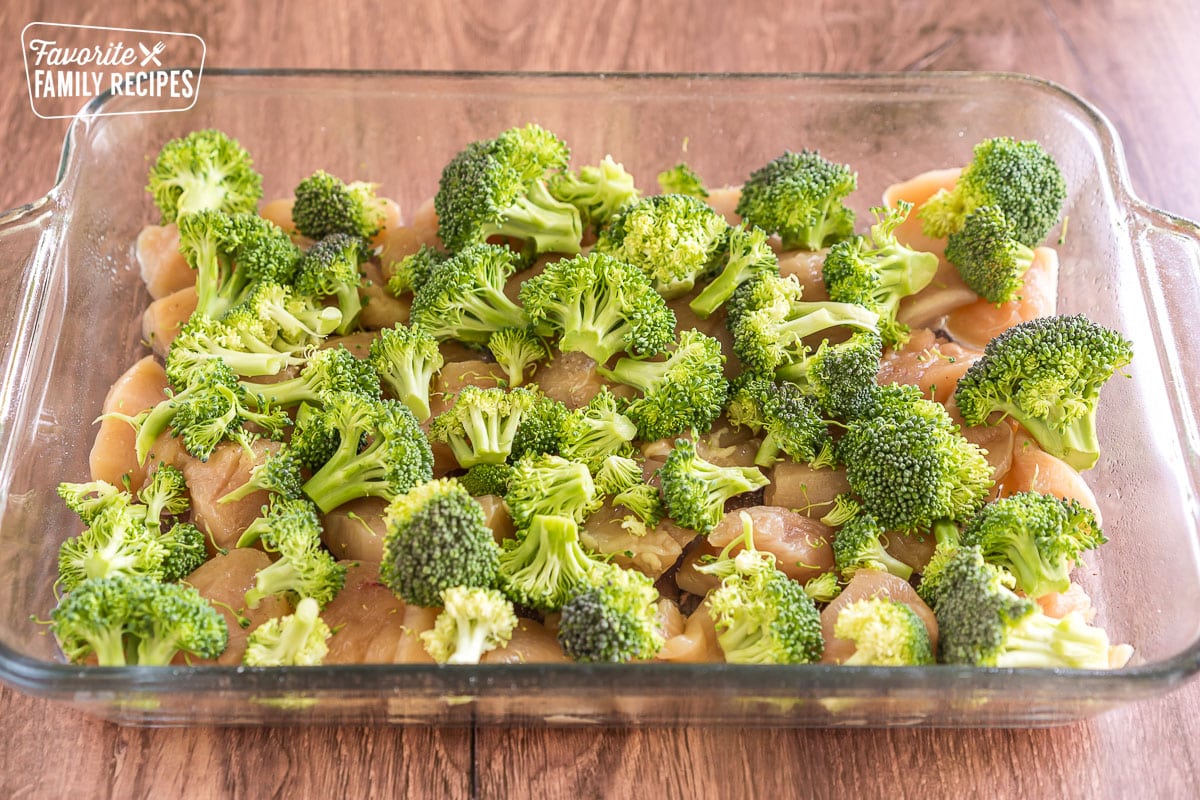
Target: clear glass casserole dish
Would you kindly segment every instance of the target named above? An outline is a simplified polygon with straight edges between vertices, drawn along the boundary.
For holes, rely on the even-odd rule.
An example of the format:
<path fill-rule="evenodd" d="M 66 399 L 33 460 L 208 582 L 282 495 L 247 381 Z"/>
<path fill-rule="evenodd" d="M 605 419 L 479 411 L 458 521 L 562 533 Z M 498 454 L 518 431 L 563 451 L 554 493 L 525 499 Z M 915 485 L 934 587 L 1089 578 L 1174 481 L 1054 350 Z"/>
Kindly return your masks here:
<path fill-rule="evenodd" d="M 1118 705 L 1174 689 L 1200 669 L 1200 435 L 1197 388 L 1200 383 L 1200 232 L 1195 224 L 1148 207 L 1131 195 L 1120 146 L 1110 125 L 1088 103 L 1045 81 L 999 74 L 923 74 L 867 76 L 643 76 L 209 71 L 195 107 L 186 113 L 98 116 L 122 109 L 121 97 L 102 97 L 83 110 L 70 128 L 56 185 L 43 199 L 0 216 L 0 267 L 10 288 L 0 303 L 3 382 L 0 400 L 0 677 L 18 690 L 71 703 L 95 715 L 130 724 L 360 723 L 709 723 L 812 725 L 1048 725 L 1086 717 Z M 925 170 L 965 164 L 976 141 L 996 134 L 1038 139 L 1056 156 L 1068 180 L 1068 235 L 1061 247 L 1059 313 L 1083 312 L 1134 340 L 1136 356 L 1127 378 L 1110 381 L 1099 409 L 1104 455 L 1087 477 L 1100 502 L 1109 542 L 1076 572 L 1113 640 L 1136 648 L 1131 666 L 1112 672 L 956 668 L 756 667 L 725 665 L 529 665 L 460 667 L 375 665 L 257 670 L 218 667 L 89 669 L 63 664 L 52 637 L 36 621 L 52 609 L 57 547 L 79 524 L 54 493 L 59 480 L 85 480 L 94 419 L 110 384 L 143 352 L 139 320 L 147 298 L 132 251 L 139 229 L 157 216 L 144 187 L 148 161 L 165 140 L 200 127 L 218 127 L 237 137 L 255 156 L 270 198 L 284 195 L 315 168 L 376 182 L 409 212 L 434 192 L 442 165 L 465 143 L 532 120 L 564 136 L 581 164 L 612 153 L 647 187 L 656 172 L 685 158 L 712 185 L 734 182 L 784 149 L 812 148 L 859 171 L 860 187 L 850 202 L 862 216 L 886 186 Z"/>

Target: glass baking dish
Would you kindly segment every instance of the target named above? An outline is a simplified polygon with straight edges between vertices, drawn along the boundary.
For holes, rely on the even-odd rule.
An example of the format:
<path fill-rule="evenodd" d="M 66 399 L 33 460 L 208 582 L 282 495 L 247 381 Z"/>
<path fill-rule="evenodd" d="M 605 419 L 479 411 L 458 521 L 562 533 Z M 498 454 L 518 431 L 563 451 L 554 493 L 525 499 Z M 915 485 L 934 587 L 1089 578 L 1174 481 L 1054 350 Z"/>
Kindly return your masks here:
<path fill-rule="evenodd" d="M 185 113 L 99 116 L 122 109 L 122 97 L 102 97 L 85 108 L 70 127 L 56 186 L 42 199 L 0 217 L 0 265 L 6 285 L 0 316 L 3 380 L 0 390 L 0 678 L 22 691 L 67 702 L 101 717 L 128 724 L 432 723 L 900 725 L 1025 726 L 1063 723 L 1176 688 L 1200 669 L 1200 443 L 1196 398 L 1200 369 L 1200 232 L 1195 224 L 1146 206 L 1131 194 L 1120 147 L 1111 126 L 1087 103 L 1054 85 L 1025 77 L 997 74 L 811 75 L 581 75 L 282 72 L 208 71 L 196 107 Z M 888 184 L 925 170 L 964 164 L 977 140 L 998 135 L 1038 139 L 1058 158 L 1069 184 L 1059 312 L 1084 312 L 1132 338 L 1137 355 L 1128 375 L 1109 382 L 1099 414 L 1106 454 L 1087 477 L 1103 509 L 1109 542 L 1077 572 L 1113 639 L 1136 647 L 1130 667 L 1112 672 L 954 668 L 755 667 L 724 665 L 334 666 L 308 669 L 168 668 L 83 669 L 63 664 L 51 636 L 30 617 L 44 618 L 52 607 L 57 547 L 79 527 L 53 491 L 60 479 L 85 480 L 94 419 L 111 382 L 144 351 L 139 319 L 147 298 L 132 251 L 138 230 L 157 216 L 144 189 L 148 160 L 167 139 L 207 125 L 227 130 L 255 155 L 269 198 L 284 195 L 318 166 L 348 178 L 375 180 L 410 213 L 435 190 L 441 165 L 465 143 L 534 120 L 567 138 L 579 163 L 592 163 L 611 151 L 649 188 L 657 171 L 685 159 L 712 185 L 740 182 L 748 171 L 786 149 L 813 148 L 858 170 L 861 188 L 850 199 L 862 217 Z"/>

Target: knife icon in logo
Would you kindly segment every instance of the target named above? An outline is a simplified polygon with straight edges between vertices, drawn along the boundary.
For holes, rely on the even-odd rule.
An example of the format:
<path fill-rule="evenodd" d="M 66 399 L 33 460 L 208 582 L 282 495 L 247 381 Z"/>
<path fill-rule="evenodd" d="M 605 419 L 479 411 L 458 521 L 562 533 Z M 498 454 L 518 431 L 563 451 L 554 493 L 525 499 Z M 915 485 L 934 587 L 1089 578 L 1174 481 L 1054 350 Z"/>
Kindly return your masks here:
<path fill-rule="evenodd" d="M 144 56 L 141 62 L 141 66 L 145 67 L 152 60 L 156 66 L 163 66 L 158 57 L 165 49 L 165 43 L 160 41 L 155 44 L 153 50 L 149 49 L 139 41 L 138 46 Z"/>

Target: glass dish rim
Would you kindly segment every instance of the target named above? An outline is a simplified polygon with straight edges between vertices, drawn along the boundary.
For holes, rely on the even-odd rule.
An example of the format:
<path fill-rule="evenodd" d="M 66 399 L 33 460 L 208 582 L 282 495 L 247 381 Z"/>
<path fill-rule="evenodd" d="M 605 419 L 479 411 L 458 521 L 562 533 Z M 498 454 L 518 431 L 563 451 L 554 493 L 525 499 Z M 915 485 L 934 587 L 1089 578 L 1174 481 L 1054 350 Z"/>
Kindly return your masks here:
<path fill-rule="evenodd" d="M 93 668 L 41 660 L 22 655 L 0 640 L 0 680 L 32 694 L 51 695 L 82 691 L 136 693 L 218 690 L 224 693 L 251 695 L 295 691 L 371 691 L 372 685 L 365 680 L 348 687 L 344 676 L 385 679 L 420 676 L 432 679 L 420 691 L 478 695 L 523 688 L 566 689 L 586 693 L 620 685 L 645 692 L 700 679 L 721 681 L 725 690 L 764 692 L 784 690 L 829 691 L 915 690 L 944 679 L 964 689 L 1016 690 L 1041 681 L 1072 684 L 1076 691 L 1159 687 L 1166 692 L 1200 672 L 1200 638 L 1169 659 L 1113 670 L 972 667 L 948 665 L 925 667 L 871 667 L 818 664 L 792 665 L 756 665 L 656 663 L 634 664 L 484 664 L 454 667 L 428 664 L 358 664 L 257 669 L 234 666 L 198 666 Z M 1132 189 L 1123 147 L 1115 127 L 1096 106 L 1055 81 L 1023 73 L 996 71 L 867 72 L 760 72 L 488 71 L 279 68 L 205 68 L 204 76 L 238 79 L 289 78 L 373 79 L 611 81 L 754 81 L 863 83 L 958 84 L 967 82 L 1019 84 L 1054 95 L 1075 108 L 1088 121 L 1101 147 L 1101 156 L 1117 206 L 1147 217 L 1150 226 L 1182 228 L 1200 240 L 1200 224 L 1144 202 Z M 40 198 L 0 213 L 0 226 L 30 216 L 63 193 L 76 149 L 74 139 L 84 133 L 114 96 L 107 92 L 88 102 L 73 118 L 65 135 L 54 185 Z"/>

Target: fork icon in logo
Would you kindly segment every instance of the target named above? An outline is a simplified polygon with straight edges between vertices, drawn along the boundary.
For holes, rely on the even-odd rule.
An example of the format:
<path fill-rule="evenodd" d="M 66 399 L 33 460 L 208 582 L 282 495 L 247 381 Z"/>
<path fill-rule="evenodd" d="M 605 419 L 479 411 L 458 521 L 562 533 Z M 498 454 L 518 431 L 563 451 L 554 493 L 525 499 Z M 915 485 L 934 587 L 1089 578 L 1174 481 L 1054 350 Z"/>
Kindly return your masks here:
<path fill-rule="evenodd" d="M 163 66 L 158 57 L 165 49 L 166 46 L 164 42 L 160 41 L 155 44 L 153 50 L 149 49 L 139 41 L 138 46 L 144 57 L 141 62 L 141 66 L 145 67 L 152 60 L 156 66 Z"/>

